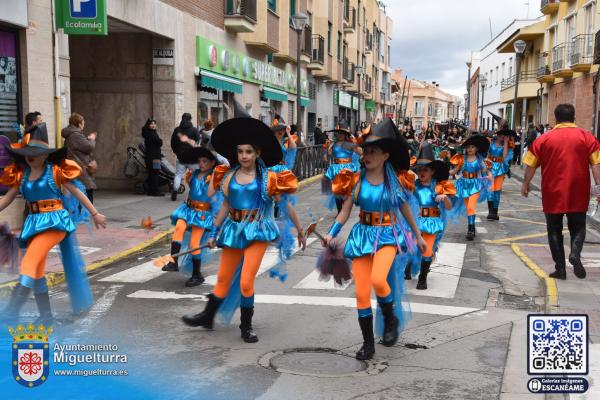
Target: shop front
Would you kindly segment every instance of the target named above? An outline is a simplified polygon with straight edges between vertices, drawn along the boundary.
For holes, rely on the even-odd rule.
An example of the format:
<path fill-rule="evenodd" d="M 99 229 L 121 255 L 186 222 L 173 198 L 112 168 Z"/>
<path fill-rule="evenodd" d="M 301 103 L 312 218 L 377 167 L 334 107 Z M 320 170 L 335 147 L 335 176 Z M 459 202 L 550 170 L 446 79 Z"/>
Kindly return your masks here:
<path fill-rule="evenodd" d="M 334 91 L 334 105 L 338 106 L 338 119 L 345 119 L 351 127 L 356 123 L 357 119 L 358 102 L 358 98 L 346 92 L 341 90 Z"/>

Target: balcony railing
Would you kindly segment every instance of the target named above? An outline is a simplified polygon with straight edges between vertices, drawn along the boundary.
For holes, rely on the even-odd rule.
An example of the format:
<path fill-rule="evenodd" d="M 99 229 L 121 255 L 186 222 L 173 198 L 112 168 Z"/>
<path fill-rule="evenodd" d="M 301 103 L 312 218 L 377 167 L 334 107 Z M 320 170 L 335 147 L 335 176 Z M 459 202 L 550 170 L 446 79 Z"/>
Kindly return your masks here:
<path fill-rule="evenodd" d="M 344 0 L 343 8 L 344 14 L 344 20 L 348 22 L 350 21 L 350 9 L 351 9 L 349 0 Z"/>
<path fill-rule="evenodd" d="M 256 23 L 257 17 L 257 13 L 256 0 L 226 0 L 226 8 L 225 10 L 226 16 L 246 17 Z"/>
<path fill-rule="evenodd" d="M 538 75 L 538 71 L 521 71 L 519 74 L 519 82 L 529 82 L 536 81 Z M 517 76 L 514 75 L 501 81 L 501 90 L 504 90 L 516 84 L 516 80 Z"/>
<path fill-rule="evenodd" d="M 312 34 L 312 46 L 311 59 L 311 63 L 315 63 L 324 64 L 324 37 L 317 34 Z"/>
<path fill-rule="evenodd" d="M 344 23 L 344 31 L 347 32 L 352 32 L 355 30 L 356 26 L 356 10 L 353 6 L 352 8 L 351 6 L 348 18 L 345 18 Z"/>
<path fill-rule="evenodd" d="M 371 52 L 373 47 L 373 36 L 367 29 L 365 44 L 365 52 Z"/>
<path fill-rule="evenodd" d="M 309 57 L 311 57 L 312 49 L 312 28 L 308 25 L 306 25 L 304 30 L 303 33 L 301 45 L 301 52 L 305 55 Z"/>
<path fill-rule="evenodd" d="M 554 47 L 552 50 L 552 69 L 551 69 L 553 73 L 567 68 L 566 60 L 567 48 L 567 44 L 563 43 Z"/>
<path fill-rule="evenodd" d="M 548 14 L 557 11 L 559 7 L 560 0 L 541 0 L 541 2 L 540 9 L 543 14 Z"/>
<path fill-rule="evenodd" d="M 355 67 L 354 63 L 348 61 L 347 57 L 345 60 L 344 58 L 343 69 L 343 79 L 344 79 L 349 83 L 353 83 L 355 78 L 354 79 L 355 71 Z"/>
<path fill-rule="evenodd" d="M 583 64 L 591 64 L 593 59 L 593 46 L 594 36 L 591 34 L 582 34 L 574 37 L 570 53 L 570 66 L 578 65 Z"/>

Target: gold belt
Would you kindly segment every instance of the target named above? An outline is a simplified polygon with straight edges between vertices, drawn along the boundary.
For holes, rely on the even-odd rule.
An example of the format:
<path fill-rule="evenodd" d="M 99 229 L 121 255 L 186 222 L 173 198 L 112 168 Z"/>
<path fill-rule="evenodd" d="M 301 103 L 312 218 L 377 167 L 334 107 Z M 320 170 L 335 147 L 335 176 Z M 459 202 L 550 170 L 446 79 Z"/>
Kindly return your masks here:
<path fill-rule="evenodd" d="M 501 156 L 497 157 L 493 156 L 490 156 L 487 158 L 493 162 L 497 162 L 499 163 L 504 161 L 504 158 Z"/>
<path fill-rule="evenodd" d="M 352 158 L 335 158 L 334 161 L 335 164 L 347 164 L 352 163 Z"/>
<path fill-rule="evenodd" d="M 248 221 L 253 221 L 256 217 L 258 211 L 257 209 L 251 210 L 242 210 L 231 208 L 229 210 L 229 218 L 236 222 L 240 222 L 248 218 Z"/>
<path fill-rule="evenodd" d="M 432 208 L 426 207 L 421 207 L 420 210 L 420 216 L 423 217 L 439 217 L 440 215 L 440 209 L 436 207 Z"/>
<path fill-rule="evenodd" d="M 478 178 L 478 173 L 476 172 L 466 172 L 466 171 L 462 173 L 462 174 L 464 178 L 471 179 Z"/>
<path fill-rule="evenodd" d="M 41 213 L 50 212 L 60 210 L 64 208 L 61 200 L 55 199 L 49 199 L 47 200 L 41 200 L 34 202 L 27 202 L 26 204 L 29 212 L 34 214 Z"/>
<path fill-rule="evenodd" d="M 361 210 L 359 215 L 360 219 L 360 223 L 364 225 L 377 226 L 390 226 L 391 224 L 392 218 L 391 214 L 386 212 L 382 213 L 378 212 L 368 212 Z"/>
<path fill-rule="evenodd" d="M 210 211 L 211 207 L 210 203 L 198 201 L 190 200 L 192 199 L 187 199 L 186 204 L 189 207 L 195 210 L 196 211 Z"/>

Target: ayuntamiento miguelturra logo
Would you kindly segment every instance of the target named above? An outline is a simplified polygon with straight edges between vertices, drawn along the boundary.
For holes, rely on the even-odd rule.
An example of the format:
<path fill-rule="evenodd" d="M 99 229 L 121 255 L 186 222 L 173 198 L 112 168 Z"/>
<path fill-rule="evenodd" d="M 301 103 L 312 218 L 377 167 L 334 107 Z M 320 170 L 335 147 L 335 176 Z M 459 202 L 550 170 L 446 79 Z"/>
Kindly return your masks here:
<path fill-rule="evenodd" d="M 48 379 L 49 373 L 50 354 L 49 347 L 49 337 L 53 331 L 52 327 L 47 328 L 43 325 L 36 326 L 30 324 L 25 327 L 19 324 L 16 328 L 9 327 L 9 333 L 13 336 L 12 353 L 12 371 L 14 380 L 25 387 L 33 388 L 40 385 Z"/>

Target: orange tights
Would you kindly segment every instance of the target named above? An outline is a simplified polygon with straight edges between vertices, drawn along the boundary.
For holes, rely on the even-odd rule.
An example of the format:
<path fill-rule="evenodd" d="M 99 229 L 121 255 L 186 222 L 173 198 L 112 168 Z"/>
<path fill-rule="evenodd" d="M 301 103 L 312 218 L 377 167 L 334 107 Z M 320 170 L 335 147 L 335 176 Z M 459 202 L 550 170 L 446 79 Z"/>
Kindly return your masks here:
<path fill-rule="evenodd" d="M 425 241 L 427 245 L 426 250 L 422 255 L 424 257 L 433 257 L 433 246 L 434 246 L 437 235 L 436 234 L 422 233 L 422 236 Z"/>
<path fill-rule="evenodd" d="M 497 191 L 501 191 L 503 187 L 503 183 L 505 178 L 505 175 L 499 175 L 501 176 L 494 177 L 493 180 L 491 191 L 493 192 Z"/>
<path fill-rule="evenodd" d="M 199 248 L 200 244 L 204 231 L 204 229 L 196 226 L 192 226 L 189 248 Z M 172 240 L 176 242 L 182 243 L 184 236 L 185 230 L 187 229 L 187 225 L 185 221 L 181 219 L 178 219 L 176 224 L 175 229 Z M 198 249 L 194 251 L 193 250 L 192 255 L 199 255 L 202 250 Z"/>
<path fill-rule="evenodd" d="M 352 263 L 352 268 L 355 284 L 357 304 L 357 309 L 362 309 L 371 308 L 371 288 L 373 287 L 377 296 L 382 298 L 387 296 L 391 293 L 391 289 L 387 281 L 387 277 L 397 252 L 396 246 L 387 245 L 381 248 L 373 255 L 362 256 L 354 259 Z"/>
<path fill-rule="evenodd" d="M 26 251 L 21 263 L 20 274 L 36 279 L 39 279 L 44 277 L 46 265 L 46 259 L 50 250 L 62 241 L 66 236 L 66 232 L 55 230 L 48 230 L 35 235 L 28 243 Z"/>
<path fill-rule="evenodd" d="M 480 194 L 479 192 L 478 192 L 466 198 L 464 198 L 464 202 L 467 209 L 467 215 L 469 216 L 476 215 L 476 207 Z"/>
<path fill-rule="evenodd" d="M 264 255 L 268 246 L 268 242 L 264 242 L 254 241 L 246 249 L 239 249 L 227 247 L 223 248 L 221 260 L 218 271 L 217 278 L 217 282 L 214 289 L 214 295 L 220 298 L 226 297 L 236 270 L 243 257 L 243 263 L 241 273 L 240 284 L 241 292 L 244 297 L 251 297 L 254 293 L 254 281 Z"/>

